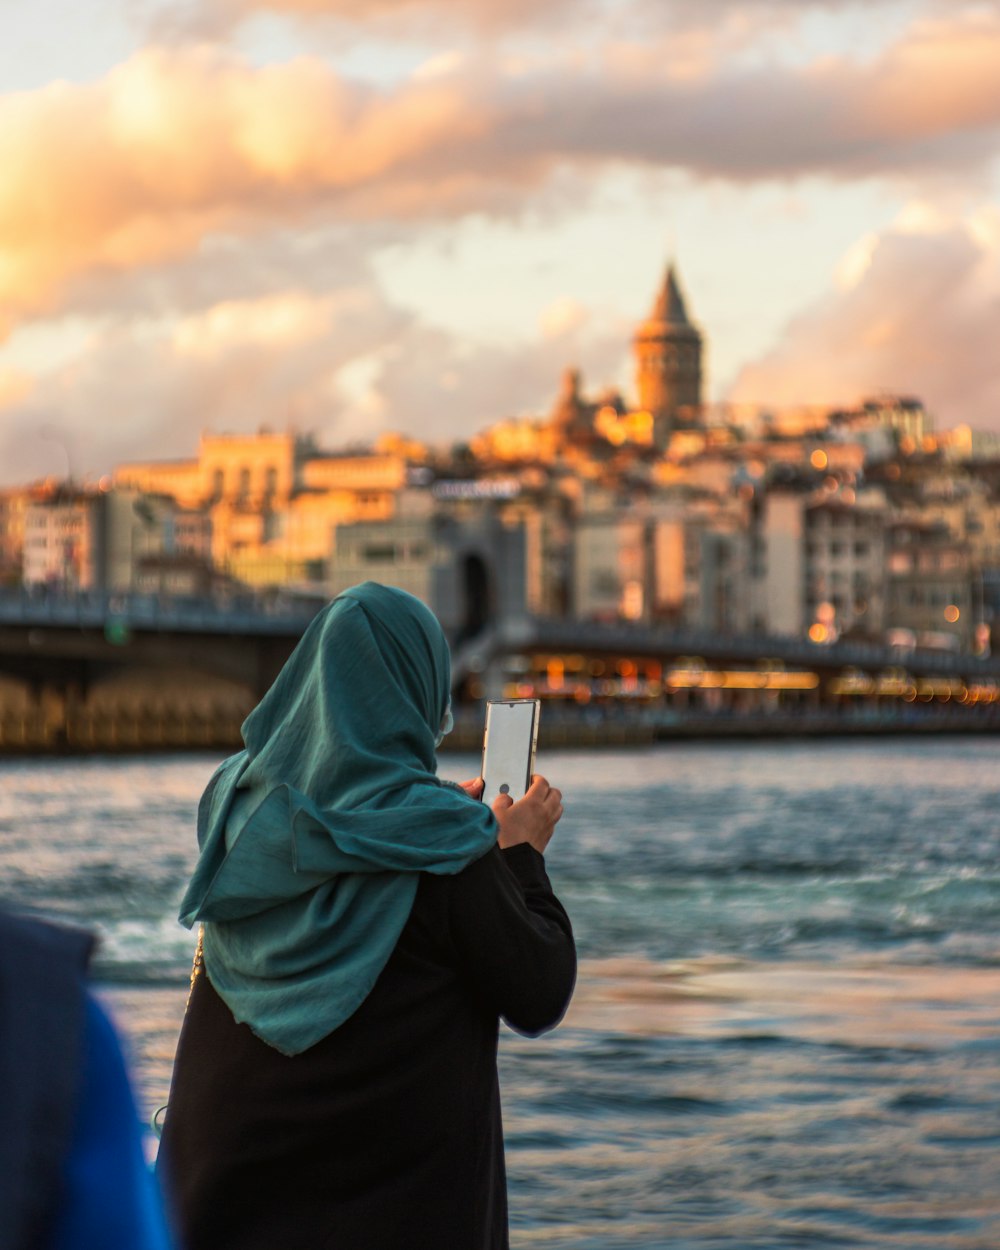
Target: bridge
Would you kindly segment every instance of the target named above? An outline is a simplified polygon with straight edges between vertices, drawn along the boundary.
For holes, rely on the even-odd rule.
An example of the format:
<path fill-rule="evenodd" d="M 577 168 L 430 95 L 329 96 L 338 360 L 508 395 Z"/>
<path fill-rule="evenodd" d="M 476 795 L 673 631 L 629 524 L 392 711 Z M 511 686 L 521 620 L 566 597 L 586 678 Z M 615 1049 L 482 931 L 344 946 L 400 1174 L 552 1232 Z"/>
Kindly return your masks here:
<path fill-rule="evenodd" d="M 268 689 L 322 602 L 255 598 L 206 599 L 121 595 L 42 596 L 10 593 L 0 596 L 0 673 L 27 683 L 35 692 L 45 687 L 64 688 L 72 684 L 84 693 L 111 675 L 130 669 L 159 671 L 167 678 L 173 669 L 194 670 L 247 686 L 258 699 Z"/>
<path fill-rule="evenodd" d="M 150 745 L 233 744 L 243 717 L 265 692 L 319 608 L 321 600 L 246 596 L 219 600 L 97 595 L 68 598 L 9 593 L 0 596 L 0 745 L 91 746 L 140 745 L 151 737 Z M 615 715 L 638 710 L 637 694 L 658 698 L 664 725 L 683 711 L 700 714 L 759 708 L 767 698 L 794 712 L 896 700 L 951 702 L 950 714 L 983 719 L 983 708 L 964 705 L 988 702 L 991 724 L 1000 713 L 1000 658 L 854 643 L 817 644 L 798 637 L 731 635 L 624 623 L 604 624 L 523 616 L 497 620 L 476 637 L 454 646 L 453 682 L 458 704 L 513 693 L 540 695 L 562 704 L 563 719 L 581 703 L 618 704 Z M 11 690 L 22 692 L 10 713 Z M 11 729 L 10 715 L 21 718 Z"/>
<path fill-rule="evenodd" d="M 700 660 L 707 669 L 768 664 L 804 668 L 823 674 L 849 670 L 873 672 L 902 667 L 917 677 L 950 676 L 979 680 L 1000 679 L 1000 657 L 979 657 L 964 653 L 853 642 L 816 643 L 796 636 L 735 634 L 645 626 L 640 624 L 609 624 L 531 617 L 504 621 L 478 645 L 492 654 L 520 651 L 546 651 L 612 658 L 616 656 L 673 662 L 685 657 Z"/>

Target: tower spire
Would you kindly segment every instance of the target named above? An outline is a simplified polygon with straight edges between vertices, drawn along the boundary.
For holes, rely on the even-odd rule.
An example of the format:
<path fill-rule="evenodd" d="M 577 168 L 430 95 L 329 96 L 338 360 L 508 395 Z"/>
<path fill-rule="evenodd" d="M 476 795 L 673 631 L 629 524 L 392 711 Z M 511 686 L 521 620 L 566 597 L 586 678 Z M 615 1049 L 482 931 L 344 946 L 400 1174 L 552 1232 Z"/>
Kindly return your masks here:
<path fill-rule="evenodd" d="M 697 423 L 700 419 L 702 372 L 702 335 L 689 318 L 675 263 L 671 258 L 650 316 L 637 328 L 633 344 L 639 405 L 654 416 L 654 439 L 659 446 L 665 446 L 671 431 L 679 426 Z"/>
<path fill-rule="evenodd" d="M 663 284 L 658 295 L 649 319 L 673 326 L 690 326 L 691 324 L 680 287 L 674 263 L 672 259 L 668 266 Z"/>

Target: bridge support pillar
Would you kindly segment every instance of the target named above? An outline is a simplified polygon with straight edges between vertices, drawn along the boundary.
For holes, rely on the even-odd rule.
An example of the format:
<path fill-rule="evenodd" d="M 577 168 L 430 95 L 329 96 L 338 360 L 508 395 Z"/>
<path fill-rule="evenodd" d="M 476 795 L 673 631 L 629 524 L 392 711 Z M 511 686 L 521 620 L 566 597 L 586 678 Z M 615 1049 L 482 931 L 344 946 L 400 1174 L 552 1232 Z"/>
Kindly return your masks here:
<path fill-rule="evenodd" d="M 41 716 L 42 728 L 46 744 L 57 749 L 65 746 L 67 741 L 67 728 L 69 695 L 67 687 L 47 684 L 37 691 L 35 701 Z"/>

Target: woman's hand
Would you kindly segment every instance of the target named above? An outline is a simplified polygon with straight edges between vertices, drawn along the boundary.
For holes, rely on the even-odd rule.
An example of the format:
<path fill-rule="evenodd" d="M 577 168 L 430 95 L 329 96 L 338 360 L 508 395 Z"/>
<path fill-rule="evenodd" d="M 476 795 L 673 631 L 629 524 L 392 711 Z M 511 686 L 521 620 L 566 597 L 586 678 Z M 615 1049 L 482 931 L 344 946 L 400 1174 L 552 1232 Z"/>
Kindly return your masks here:
<path fill-rule="evenodd" d="M 500 826 L 498 844 L 502 849 L 526 842 L 543 854 L 563 811 L 561 791 L 550 786 L 545 778 L 536 774 L 525 796 L 516 802 L 508 795 L 501 795 L 491 804 Z"/>
<path fill-rule="evenodd" d="M 484 784 L 482 776 L 477 778 L 458 783 L 460 787 L 472 798 L 479 800 L 482 796 Z"/>

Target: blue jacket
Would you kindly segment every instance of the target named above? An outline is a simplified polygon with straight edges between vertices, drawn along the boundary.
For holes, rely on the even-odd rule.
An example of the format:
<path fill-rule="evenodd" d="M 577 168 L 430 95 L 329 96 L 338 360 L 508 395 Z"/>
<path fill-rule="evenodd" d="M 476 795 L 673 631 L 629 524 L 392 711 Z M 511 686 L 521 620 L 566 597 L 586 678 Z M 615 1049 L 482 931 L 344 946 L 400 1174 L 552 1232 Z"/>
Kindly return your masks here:
<path fill-rule="evenodd" d="M 85 986 L 85 971 L 93 941 L 88 935 L 0 913 L 0 1250 L 168 1250 L 168 1240 L 154 1184 L 144 1161 L 136 1114 L 122 1056 L 111 1024 Z"/>

